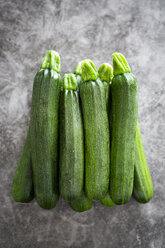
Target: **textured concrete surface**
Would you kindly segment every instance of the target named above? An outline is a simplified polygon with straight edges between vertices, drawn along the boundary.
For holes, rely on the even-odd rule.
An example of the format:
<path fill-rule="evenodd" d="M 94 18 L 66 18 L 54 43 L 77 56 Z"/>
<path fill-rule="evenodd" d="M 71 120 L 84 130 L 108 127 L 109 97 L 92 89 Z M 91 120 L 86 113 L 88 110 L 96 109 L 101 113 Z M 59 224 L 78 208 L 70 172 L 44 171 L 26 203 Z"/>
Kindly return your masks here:
<path fill-rule="evenodd" d="M 0 130 L 0 248 L 39 248 L 51 247 L 61 248 L 65 247 L 80 248 L 84 247 L 95 248 L 141 247 L 160 248 L 165 247 L 165 135 L 165 36 L 165 0 L 136 1 L 126 0 L 96 1 L 84 0 L 40 1 L 2 0 L 0 14 Z M 104 207 L 98 201 L 90 211 L 80 214 L 72 211 L 66 202 L 61 199 L 56 208 L 50 211 L 45 211 L 38 207 L 35 201 L 28 204 L 21 204 L 14 202 L 11 196 L 11 185 L 14 173 L 25 139 L 29 123 L 33 78 L 40 65 L 42 57 L 48 49 L 55 49 L 61 54 L 62 72 L 71 72 L 78 61 L 87 58 L 91 58 L 97 66 L 104 62 L 112 62 L 111 52 L 119 51 L 125 54 L 139 83 L 139 118 L 145 150 L 154 185 L 154 197 L 151 202 L 145 205 L 139 204 L 133 199 L 124 206 L 109 208 Z"/>

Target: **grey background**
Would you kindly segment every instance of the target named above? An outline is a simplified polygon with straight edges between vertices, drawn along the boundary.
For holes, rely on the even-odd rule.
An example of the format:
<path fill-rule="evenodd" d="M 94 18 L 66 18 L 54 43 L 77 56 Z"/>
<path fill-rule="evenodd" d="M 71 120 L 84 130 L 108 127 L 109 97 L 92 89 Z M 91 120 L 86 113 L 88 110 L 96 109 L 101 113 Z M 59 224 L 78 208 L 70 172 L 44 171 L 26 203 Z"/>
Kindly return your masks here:
<path fill-rule="evenodd" d="M 2 0 L 1 4 L 0 23 L 0 149 L 0 247 L 6 248 L 33 247 L 39 248 L 54 247 L 58 248 L 69 247 L 77 248 L 86 247 L 123 247 L 144 247 L 156 248 L 165 247 L 165 161 L 164 157 L 165 143 L 165 32 L 165 0 L 133 1 L 129 0 L 95 1 L 72 0 L 44 1 L 14 1 Z M 154 197 L 151 202 L 145 205 L 139 204 L 133 199 L 126 205 L 111 208 L 107 208 L 97 202 L 91 210 L 80 214 L 73 211 L 61 198 L 56 208 L 50 211 L 43 210 L 36 204 L 35 200 L 27 204 L 21 204 L 14 202 L 11 196 L 11 185 L 14 173 L 25 139 L 29 123 L 33 80 L 35 73 L 39 69 L 42 58 L 48 49 L 55 49 L 61 54 L 62 70 L 62 75 L 66 72 L 72 72 L 76 63 L 85 58 L 91 58 L 98 68 L 101 63 L 106 62 L 113 63 L 111 54 L 115 51 L 120 51 L 125 55 L 131 65 L 132 70 L 138 79 L 139 91 L 139 120 L 147 159 L 153 180 L 154 190 Z"/>

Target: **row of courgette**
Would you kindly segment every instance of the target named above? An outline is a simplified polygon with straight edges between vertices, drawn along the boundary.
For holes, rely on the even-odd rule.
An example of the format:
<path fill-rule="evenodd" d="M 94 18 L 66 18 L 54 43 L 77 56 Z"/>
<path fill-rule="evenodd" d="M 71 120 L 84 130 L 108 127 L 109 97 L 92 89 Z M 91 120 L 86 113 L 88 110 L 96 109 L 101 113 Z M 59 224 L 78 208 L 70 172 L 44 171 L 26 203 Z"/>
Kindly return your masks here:
<path fill-rule="evenodd" d="M 111 206 L 124 204 L 128 202 L 133 194 L 137 202 L 146 203 L 153 197 L 153 188 L 150 174 L 146 160 L 139 127 L 138 116 L 137 81 L 130 68 L 125 58 L 121 53 L 113 53 L 113 67 L 107 63 L 102 64 L 98 71 L 92 61 L 87 59 L 78 63 L 73 74 L 65 74 L 62 80 L 60 76 L 60 57 L 58 53 L 52 50 L 47 52 L 34 79 L 31 112 L 31 118 L 27 135 L 25 142 L 15 173 L 12 186 L 12 195 L 14 200 L 18 202 L 29 202 L 35 197 L 39 206 L 45 209 L 50 209 L 56 206 L 60 195 L 66 200 L 75 211 L 85 211 L 91 208 L 94 201 L 100 201 L 103 205 L 111 207 Z"/>

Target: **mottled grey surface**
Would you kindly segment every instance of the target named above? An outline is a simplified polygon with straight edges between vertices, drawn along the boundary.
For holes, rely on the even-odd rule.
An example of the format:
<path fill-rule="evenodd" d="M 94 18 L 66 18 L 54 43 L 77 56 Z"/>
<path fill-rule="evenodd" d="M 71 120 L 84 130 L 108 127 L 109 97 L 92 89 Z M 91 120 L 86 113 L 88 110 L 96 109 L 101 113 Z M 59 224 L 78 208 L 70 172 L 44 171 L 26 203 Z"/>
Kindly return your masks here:
<path fill-rule="evenodd" d="M 133 1 L 129 0 L 121 0 L 86 1 L 80 0 L 36 1 L 2 0 L 1 4 L 0 23 L 0 149 L 0 247 L 5 248 L 39 248 L 51 247 L 61 248 L 65 247 L 80 248 L 84 247 L 95 248 L 142 247 L 159 248 L 165 247 L 165 141 L 165 4 L 164 0 Z M 28 204 L 21 204 L 14 202 L 11 196 L 11 185 L 14 173 L 25 139 L 29 123 L 33 78 L 40 65 L 42 57 L 48 49 L 55 49 L 61 54 L 62 72 L 71 72 L 78 61 L 87 58 L 91 58 L 97 66 L 104 62 L 112 62 L 111 52 L 119 51 L 125 54 L 139 83 L 139 118 L 145 150 L 154 185 L 154 197 L 151 202 L 145 205 L 139 204 L 133 199 L 124 206 L 109 208 L 104 207 L 98 201 L 90 211 L 80 214 L 72 211 L 66 202 L 61 199 L 56 208 L 50 211 L 42 210 L 34 201 Z"/>

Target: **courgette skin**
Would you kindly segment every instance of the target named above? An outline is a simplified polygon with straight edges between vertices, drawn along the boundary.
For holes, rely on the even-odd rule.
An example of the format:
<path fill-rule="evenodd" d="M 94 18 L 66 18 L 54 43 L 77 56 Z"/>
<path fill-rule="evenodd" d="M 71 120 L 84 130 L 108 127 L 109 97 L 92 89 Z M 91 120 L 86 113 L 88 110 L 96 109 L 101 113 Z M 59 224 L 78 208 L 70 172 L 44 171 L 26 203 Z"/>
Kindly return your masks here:
<path fill-rule="evenodd" d="M 83 67 L 82 80 L 83 81 L 80 85 L 80 95 L 83 117 L 85 136 L 85 192 L 89 199 L 96 200 L 100 200 L 104 197 L 108 190 L 109 182 L 110 158 L 109 127 L 106 98 L 105 99 L 106 90 L 101 81 L 98 77 L 97 72 L 95 68 L 93 70 L 93 65 L 88 62 L 84 61 Z M 90 80 L 91 77 L 94 80 Z"/>
<path fill-rule="evenodd" d="M 146 203 L 150 201 L 152 199 L 153 195 L 153 188 L 151 176 L 149 170 L 146 159 L 143 145 L 140 130 L 139 123 L 137 124 L 136 137 L 135 157 L 135 162 L 134 181 L 134 186 L 133 193 L 134 197 L 138 202 L 142 203 Z"/>
<path fill-rule="evenodd" d="M 64 79 L 64 87 L 63 91 L 61 95 L 60 104 L 60 193 L 63 198 L 68 201 L 72 200 L 78 197 L 82 194 L 83 189 L 84 173 L 84 146 L 83 127 L 82 116 L 80 107 L 79 96 L 77 90 L 77 82 L 75 74 L 65 74 Z M 69 84 L 66 82 L 73 81 Z"/>
<path fill-rule="evenodd" d="M 82 195 L 74 200 L 70 201 L 69 204 L 74 211 L 79 212 L 83 212 L 89 210 L 93 205 L 93 201 L 88 198 L 84 192 L 83 191 Z"/>
<path fill-rule="evenodd" d="M 106 195 L 101 201 L 102 204 L 107 207 L 111 207 L 115 206 L 115 204 L 112 200 L 110 196 L 109 191 Z"/>
<path fill-rule="evenodd" d="M 134 171 L 135 149 L 135 142 L 137 119 L 138 108 L 137 97 L 137 83 L 136 79 L 132 73 L 125 73 L 114 76 L 111 86 L 111 120 L 112 124 L 111 133 L 111 161 L 110 184 L 110 195 L 115 204 L 122 204 L 127 203 L 130 199 L 132 194 L 133 186 Z"/>
<path fill-rule="evenodd" d="M 34 189 L 36 200 L 41 207 L 45 209 L 51 209 L 57 204 L 59 196 L 58 187 L 58 124 L 59 102 L 61 83 L 61 79 L 59 73 L 59 67 L 54 69 L 52 64 L 56 55 L 53 51 L 49 51 L 46 55 L 42 63 L 41 68 L 37 73 L 34 80 L 32 100 L 31 115 L 31 128 L 30 132 L 31 140 L 32 160 L 33 176 Z"/>
<path fill-rule="evenodd" d="M 32 161 L 31 154 L 30 135 L 30 128 L 29 128 L 25 142 L 20 158 L 18 162 L 17 167 L 15 172 L 13 181 L 12 186 L 12 195 L 13 199 L 17 202 L 21 202 L 23 203 L 31 201 L 34 197 L 33 187 L 32 176 Z"/>

